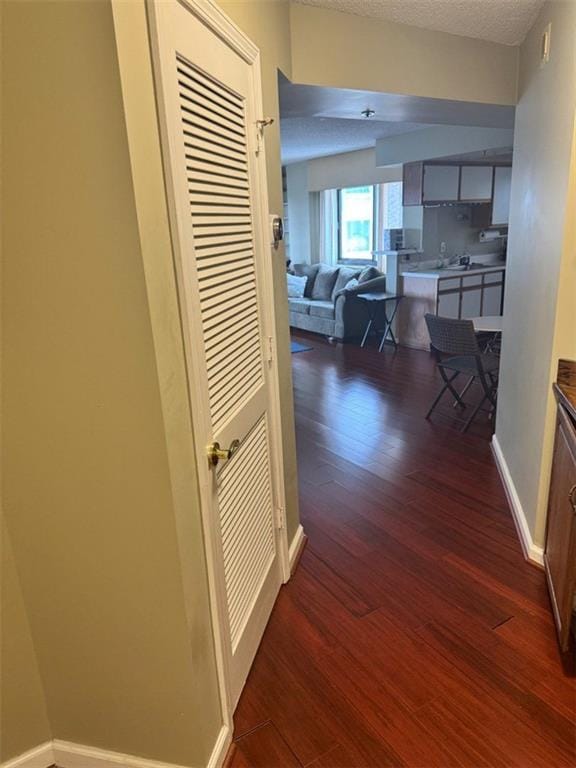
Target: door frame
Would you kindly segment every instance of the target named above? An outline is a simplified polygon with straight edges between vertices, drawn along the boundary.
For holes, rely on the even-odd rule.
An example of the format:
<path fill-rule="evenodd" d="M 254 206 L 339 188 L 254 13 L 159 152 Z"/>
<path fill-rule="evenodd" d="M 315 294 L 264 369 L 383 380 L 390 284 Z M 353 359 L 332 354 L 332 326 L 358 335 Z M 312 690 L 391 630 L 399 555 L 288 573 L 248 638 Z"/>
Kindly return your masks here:
<path fill-rule="evenodd" d="M 270 301 L 261 301 L 263 340 L 268 342 L 270 355 L 262 348 L 264 364 L 269 366 L 269 396 L 271 467 L 276 523 L 276 543 L 283 584 L 291 578 L 285 512 L 285 493 L 276 325 L 273 287 L 272 244 L 268 259 L 266 252 L 257 270 L 261 281 L 258 291 Z M 189 403 L 194 423 L 202 420 L 204 430 L 210 426 L 210 419 L 198 390 L 189 333 L 185 330 L 194 311 L 185 287 L 183 260 L 179 245 L 177 203 L 174 196 L 169 153 L 169 131 L 160 75 L 160 52 L 156 27 L 156 0 L 145 0 L 164 170 L 167 203 L 172 237 L 172 248 L 179 301 L 181 331 L 187 370 Z M 219 549 L 218 521 L 211 513 L 210 487 L 202 480 L 207 462 L 204 447 L 194 438 L 200 495 L 212 620 L 222 712 L 224 725 L 231 730 L 233 710 L 230 688 L 230 673 L 225 634 L 227 625 L 226 592 Z M 261 84 L 260 51 L 212 0 L 173 0 L 189 11 L 250 65 L 252 97 L 256 112 L 262 119 L 263 115 Z M 255 163 L 256 172 L 254 180 L 255 190 L 259 203 L 256 207 L 254 224 L 262 243 L 269 242 L 269 212 L 264 139 L 258 136 L 258 125 L 253 125 L 254 145 L 259 147 Z"/>

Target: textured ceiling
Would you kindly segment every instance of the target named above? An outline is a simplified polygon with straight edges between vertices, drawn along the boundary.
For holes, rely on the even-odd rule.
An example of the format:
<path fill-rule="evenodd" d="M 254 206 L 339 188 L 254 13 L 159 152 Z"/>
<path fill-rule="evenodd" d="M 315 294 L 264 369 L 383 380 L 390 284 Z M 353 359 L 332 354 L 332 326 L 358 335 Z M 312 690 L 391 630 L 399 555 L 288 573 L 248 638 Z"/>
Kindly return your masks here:
<path fill-rule="evenodd" d="M 530 28 L 545 0 L 294 0 L 300 4 L 319 6 L 343 12 L 382 19 L 403 24 L 511 45 L 519 45 Z"/>
<path fill-rule="evenodd" d="M 373 147 L 377 139 L 421 129 L 423 125 L 401 122 L 387 122 L 371 120 L 361 120 L 295 117 L 281 119 L 282 164 L 286 165 L 314 158 Z"/>
<path fill-rule="evenodd" d="M 282 162 L 287 164 L 343 152 L 373 147 L 377 139 L 412 131 L 431 125 L 453 125 L 504 128 L 511 128 L 514 124 L 514 107 L 482 104 L 345 89 L 339 89 L 293 84 L 280 73 L 279 81 L 282 151 Z M 375 118 L 363 119 L 360 113 L 366 108 L 375 109 Z"/>

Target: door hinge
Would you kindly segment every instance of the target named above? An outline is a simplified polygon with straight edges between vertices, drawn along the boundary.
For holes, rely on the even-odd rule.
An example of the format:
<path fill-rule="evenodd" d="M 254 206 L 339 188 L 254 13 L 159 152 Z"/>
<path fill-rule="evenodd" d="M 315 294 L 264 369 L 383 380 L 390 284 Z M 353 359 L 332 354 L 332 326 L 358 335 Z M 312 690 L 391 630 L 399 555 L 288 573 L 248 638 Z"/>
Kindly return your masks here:
<path fill-rule="evenodd" d="M 274 359 L 274 346 L 273 337 L 268 335 L 267 340 L 267 361 L 268 363 L 272 363 Z"/>
<path fill-rule="evenodd" d="M 280 506 L 276 508 L 276 523 L 277 529 L 282 530 L 285 528 L 286 524 L 285 509 Z"/>

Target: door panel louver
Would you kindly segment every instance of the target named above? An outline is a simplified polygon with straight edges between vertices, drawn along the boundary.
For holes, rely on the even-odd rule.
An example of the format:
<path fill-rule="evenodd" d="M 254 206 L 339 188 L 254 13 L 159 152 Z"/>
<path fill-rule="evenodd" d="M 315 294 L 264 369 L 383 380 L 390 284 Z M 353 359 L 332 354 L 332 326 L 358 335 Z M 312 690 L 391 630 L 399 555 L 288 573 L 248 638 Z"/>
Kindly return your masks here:
<path fill-rule="evenodd" d="M 234 409 L 238 408 L 264 380 L 253 246 L 253 234 L 244 104 L 243 99 L 178 56 L 177 75 L 181 114 L 182 139 L 185 152 L 189 202 L 194 239 L 207 367 L 210 413 L 214 431 L 220 428 Z"/>
<path fill-rule="evenodd" d="M 261 417 L 231 461 L 223 467 L 218 476 L 218 492 L 228 609 L 233 651 L 241 635 L 243 626 L 260 591 L 260 587 L 275 556 L 275 548 L 273 524 L 273 508 L 269 459 L 267 418 Z"/>

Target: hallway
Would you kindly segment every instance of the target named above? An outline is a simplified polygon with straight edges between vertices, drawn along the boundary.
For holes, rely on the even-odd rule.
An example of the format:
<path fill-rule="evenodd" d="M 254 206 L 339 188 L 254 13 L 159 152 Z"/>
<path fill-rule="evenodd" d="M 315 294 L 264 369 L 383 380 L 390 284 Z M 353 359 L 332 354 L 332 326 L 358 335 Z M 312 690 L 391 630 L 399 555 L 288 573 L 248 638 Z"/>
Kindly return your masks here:
<path fill-rule="evenodd" d="M 438 384 L 429 355 L 401 348 L 396 354 L 351 346 L 331 346 L 320 337 L 296 337 L 314 349 L 293 355 L 302 519 L 308 542 L 293 580 L 282 589 L 235 716 L 236 749 L 229 764 L 232 768 L 402 766 L 410 768 L 485 767 L 554 768 L 575 764 L 575 684 L 567 663 L 558 654 L 543 572 L 525 563 L 490 449 L 490 428 L 484 415 L 466 436 L 455 429 L 457 415 L 448 402 L 430 424 L 422 418 Z"/>

